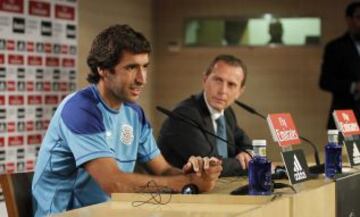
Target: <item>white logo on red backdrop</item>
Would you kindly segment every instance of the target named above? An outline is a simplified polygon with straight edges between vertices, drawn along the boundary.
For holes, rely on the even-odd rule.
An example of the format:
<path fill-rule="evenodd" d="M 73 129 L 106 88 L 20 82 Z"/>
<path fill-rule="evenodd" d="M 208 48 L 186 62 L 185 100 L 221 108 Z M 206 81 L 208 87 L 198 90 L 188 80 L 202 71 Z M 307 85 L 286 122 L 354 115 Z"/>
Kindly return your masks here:
<path fill-rule="evenodd" d="M 268 124 L 272 134 L 274 141 L 277 141 L 280 147 L 286 147 L 292 145 L 298 144 L 302 141 L 300 141 L 298 133 L 293 120 L 290 114 L 288 113 L 279 113 L 277 114 L 269 114 L 267 118 Z"/>
<path fill-rule="evenodd" d="M 0 0 L 0 17 L 5 18 L 6 22 L 0 22 L 0 172 L 19 172 L 33 170 L 41 143 L 52 116 L 61 100 L 68 94 L 76 89 L 77 59 L 77 27 L 78 23 L 77 8 L 77 1 L 54 0 L 50 1 L 36 0 Z"/>
<path fill-rule="evenodd" d="M 353 111 L 351 110 L 334 110 L 333 115 L 336 125 L 338 129 L 345 137 L 349 136 L 356 135 L 360 134 L 360 130 L 355 116 Z"/>

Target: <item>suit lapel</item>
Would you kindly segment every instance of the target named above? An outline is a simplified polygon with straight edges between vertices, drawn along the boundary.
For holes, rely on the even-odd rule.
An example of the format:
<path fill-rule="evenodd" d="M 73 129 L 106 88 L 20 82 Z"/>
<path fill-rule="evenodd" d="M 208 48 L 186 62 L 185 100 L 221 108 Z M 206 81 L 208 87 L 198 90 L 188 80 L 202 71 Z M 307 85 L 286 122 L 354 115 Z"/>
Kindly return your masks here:
<path fill-rule="evenodd" d="M 202 93 L 195 96 L 193 96 L 193 98 L 195 101 L 199 111 L 202 118 L 202 123 L 200 123 L 204 129 L 205 129 L 215 134 L 217 133 L 214 130 L 212 121 L 209 110 L 208 109 L 205 102 L 204 98 L 203 93 Z M 206 133 L 205 132 L 205 136 L 209 142 L 212 147 L 213 150 L 216 150 L 215 152 L 217 152 L 216 146 L 216 138 Z"/>

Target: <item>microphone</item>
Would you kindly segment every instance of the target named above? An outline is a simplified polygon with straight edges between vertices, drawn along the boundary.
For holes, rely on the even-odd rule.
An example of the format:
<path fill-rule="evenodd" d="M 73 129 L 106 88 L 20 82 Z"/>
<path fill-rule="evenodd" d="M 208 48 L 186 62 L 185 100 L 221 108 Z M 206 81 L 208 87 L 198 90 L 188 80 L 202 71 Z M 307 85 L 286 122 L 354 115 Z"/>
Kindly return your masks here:
<path fill-rule="evenodd" d="M 202 132 L 210 135 L 227 143 L 228 144 L 233 145 L 235 144 L 233 144 L 227 140 L 204 128 L 198 123 L 193 120 L 192 120 L 181 115 L 177 114 L 162 107 L 158 106 L 156 106 L 156 108 L 157 110 L 173 119 L 181 121 L 190 125 L 202 131 Z M 247 150 L 243 149 L 240 150 L 244 152 L 246 152 L 251 158 L 252 156 Z M 214 156 L 220 159 L 223 158 L 220 156 Z M 210 154 L 212 151 L 213 150 L 210 150 Z"/>
<path fill-rule="evenodd" d="M 259 113 L 253 108 L 237 100 L 235 100 L 235 102 L 238 106 L 242 107 L 242 108 L 250 113 L 254 114 L 264 119 L 265 121 L 266 119 L 267 118 L 263 115 Z"/>
<path fill-rule="evenodd" d="M 198 123 L 193 120 L 190 119 L 175 113 L 164 108 L 159 106 L 156 106 L 156 109 L 162 113 L 173 119 L 181 121 L 190 125 L 200 130 L 204 133 L 208 134 L 225 142 L 228 144 L 233 145 L 233 144 L 221 137 L 217 135 L 212 132 L 205 129 Z M 275 171 L 274 175 L 273 173 L 272 175 L 272 179 L 283 179 L 287 177 L 285 171 L 284 173 Z M 247 150 L 243 149 L 241 149 L 241 151 L 247 153 L 252 159 L 252 156 Z M 222 157 L 218 155 L 216 155 L 217 158 L 222 159 Z M 208 155 L 213 151 L 213 147 L 211 146 L 212 149 L 210 151 Z"/>
<path fill-rule="evenodd" d="M 321 164 L 320 162 L 319 153 L 317 148 L 315 144 L 308 139 L 304 137 L 299 135 L 299 138 L 304 141 L 308 143 L 313 148 L 315 161 L 316 162 L 316 166 L 313 166 L 309 167 L 310 172 L 313 173 L 323 173 L 324 171 L 324 164 Z M 266 117 L 262 114 L 258 112 L 253 108 L 246 104 L 237 100 L 235 100 L 235 104 L 239 106 L 248 112 L 260 117 L 265 120 L 266 120 Z"/>
<path fill-rule="evenodd" d="M 201 130 L 202 131 L 210 135 L 227 143 L 233 145 L 227 140 L 219 136 L 212 132 L 205 129 L 199 124 L 195 122 L 196 121 L 184 117 L 180 115 L 166 109 L 162 107 L 158 106 L 156 106 L 156 109 L 166 115 L 176 120 L 179 120 Z"/>

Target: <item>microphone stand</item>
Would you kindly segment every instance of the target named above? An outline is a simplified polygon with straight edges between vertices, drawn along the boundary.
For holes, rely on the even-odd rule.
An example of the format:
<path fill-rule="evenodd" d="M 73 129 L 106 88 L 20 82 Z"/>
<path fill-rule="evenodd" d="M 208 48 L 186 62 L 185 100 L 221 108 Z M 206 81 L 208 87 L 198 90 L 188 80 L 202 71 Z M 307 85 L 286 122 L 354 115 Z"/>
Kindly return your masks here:
<path fill-rule="evenodd" d="M 157 110 L 173 119 L 181 121 L 190 125 L 200 130 L 204 133 L 208 134 L 216 138 L 217 139 L 219 139 L 228 144 L 233 145 L 234 145 L 227 140 L 204 128 L 193 120 L 186 118 L 180 115 L 170 111 L 160 106 L 156 106 L 156 108 Z M 246 153 L 251 157 L 253 156 L 247 151 L 248 150 L 242 149 L 240 150 Z M 220 159 L 223 157 L 219 156 L 215 156 Z"/>
<path fill-rule="evenodd" d="M 320 162 L 319 154 L 315 144 L 308 139 L 304 137 L 299 135 L 299 138 L 304 141 L 308 143 L 313 148 L 314 152 L 314 156 L 316 164 L 316 166 L 311 168 L 308 168 L 314 173 L 322 173 L 323 169 L 323 165 Z M 265 120 L 266 120 L 266 117 L 262 114 L 258 112 L 253 108 L 237 100 L 235 100 L 235 104 L 241 107 L 248 112 L 260 117 Z"/>

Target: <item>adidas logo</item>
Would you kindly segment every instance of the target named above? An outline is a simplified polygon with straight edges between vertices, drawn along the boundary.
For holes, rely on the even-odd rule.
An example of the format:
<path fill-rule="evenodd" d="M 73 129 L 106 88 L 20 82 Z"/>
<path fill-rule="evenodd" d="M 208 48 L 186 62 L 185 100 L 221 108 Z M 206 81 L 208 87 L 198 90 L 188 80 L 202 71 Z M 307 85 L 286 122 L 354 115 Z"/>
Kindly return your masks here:
<path fill-rule="evenodd" d="M 353 153 L 352 155 L 354 164 L 359 164 L 360 162 L 360 153 L 358 148 L 355 142 L 353 144 Z"/>
<path fill-rule="evenodd" d="M 302 180 L 307 178 L 307 177 L 296 155 L 294 153 L 294 177 L 296 181 Z"/>

